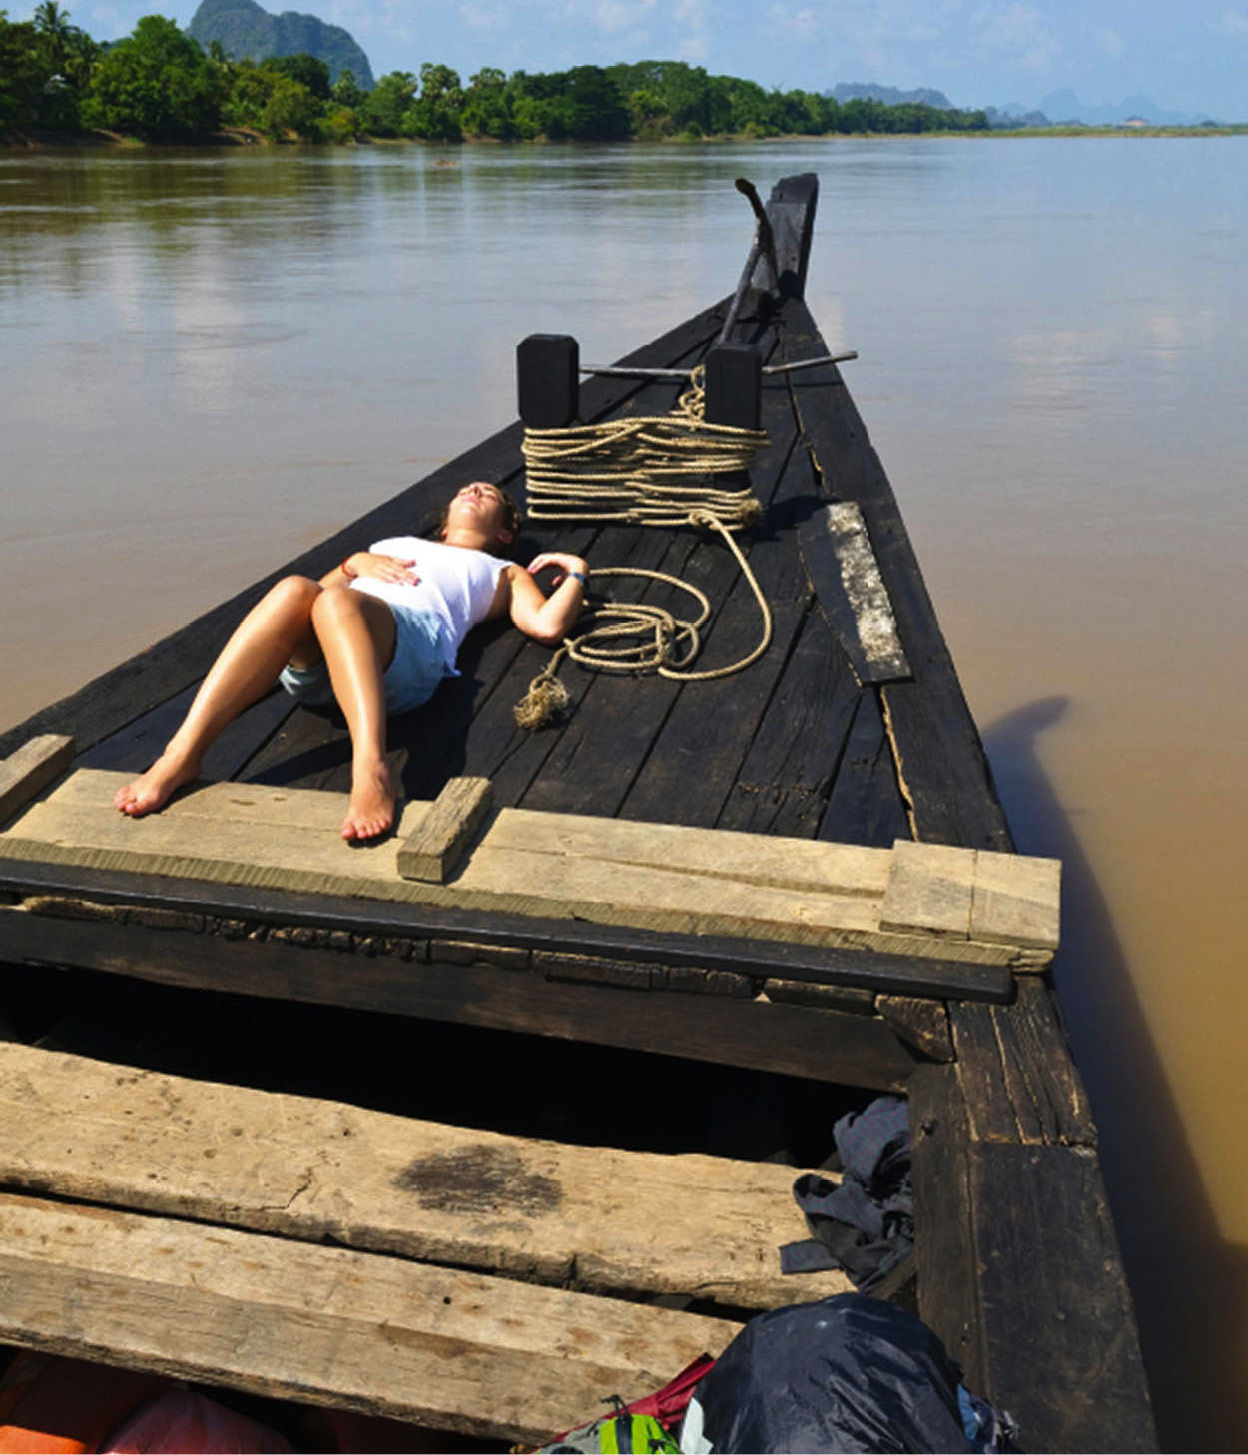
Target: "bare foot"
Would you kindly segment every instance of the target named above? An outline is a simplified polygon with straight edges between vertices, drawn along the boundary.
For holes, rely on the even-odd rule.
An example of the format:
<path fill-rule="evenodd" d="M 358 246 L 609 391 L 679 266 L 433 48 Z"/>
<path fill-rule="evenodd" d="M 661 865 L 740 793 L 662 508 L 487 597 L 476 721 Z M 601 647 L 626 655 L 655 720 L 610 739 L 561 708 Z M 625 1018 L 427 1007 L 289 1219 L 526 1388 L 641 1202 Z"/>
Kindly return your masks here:
<path fill-rule="evenodd" d="M 389 832 L 393 826 L 395 817 L 395 792 L 387 765 L 383 761 L 374 767 L 354 767 L 347 815 L 340 830 L 341 836 L 347 841 L 362 841 L 377 838 Z"/>
<path fill-rule="evenodd" d="M 157 811 L 163 807 L 177 788 L 193 780 L 198 776 L 199 764 L 172 755 L 166 750 L 153 766 L 137 779 L 117 791 L 114 800 L 115 807 L 124 814 L 136 817 Z"/>

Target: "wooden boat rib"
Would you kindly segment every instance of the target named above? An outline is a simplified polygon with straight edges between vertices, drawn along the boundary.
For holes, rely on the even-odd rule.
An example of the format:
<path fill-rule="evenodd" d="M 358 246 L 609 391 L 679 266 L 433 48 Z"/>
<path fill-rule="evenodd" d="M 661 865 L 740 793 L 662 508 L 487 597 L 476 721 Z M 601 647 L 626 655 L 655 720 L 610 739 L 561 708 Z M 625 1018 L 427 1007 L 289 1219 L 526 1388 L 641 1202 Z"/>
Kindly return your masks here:
<path fill-rule="evenodd" d="M 1095 1130 L 1046 973 L 1054 942 L 1027 917 L 1047 892 L 1024 873 L 890 486 L 835 364 L 766 376 L 761 411 L 769 439 L 751 474 L 766 517 L 747 543 L 749 562 L 774 609 L 775 637 L 763 659 L 743 674 L 698 684 L 563 671 L 573 708 L 556 727 L 524 734 L 511 713 L 548 654 L 510 629 L 478 629 L 432 702 L 392 724 L 392 755 L 416 824 L 465 779 L 488 779 L 496 815 L 475 856 L 516 812 L 567 831 L 589 867 L 557 845 L 514 891 L 465 892 L 473 867 L 427 890 L 360 890 L 351 865 L 311 881 L 305 860 L 323 796 L 346 791 L 349 765 L 343 724 L 271 693 L 225 732 L 204 767 L 217 795 L 169 809 L 166 840 L 109 837 L 141 826 L 101 810 L 109 774 L 141 772 L 161 748 L 234 622 L 280 574 L 321 575 L 351 550 L 424 521 L 463 480 L 487 477 L 524 495 L 519 423 L 498 433 L 233 600 L 0 737 L 9 765 L 41 733 L 73 737 L 73 773 L 10 812 L 0 843 L 0 960 L 579 1041 L 859 1087 L 905 1091 L 913 1124 L 918 1306 L 981 1392 L 1015 1416 L 1030 1450 L 1156 1448 L 1134 1320 L 1098 1167 Z M 626 1153 L 607 1184 L 650 1189 L 672 1216 L 667 1244 L 644 1209 L 572 1208 L 569 1189 L 594 1178 L 583 1152 L 141 1072 L 14 1045 L 0 1048 L 0 1087 L 19 1114 L 0 1136 L 0 1221 L 10 1248 L 46 1243 L 41 1257 L 6 1256 L 0 1338 L 437 1423 L 443 1428 L 535 1439 L 588 1416 L 612 1379 L 638 1393 L 676 1372 L 682 1351 L 724 1344 L 743 1312 L 848 1285 L 780 1282 L 767 1261 L 795 1229 L 784 1168 Z M 697 531 L 584 525 L 560 529 L 557 544 L 602 564 L 678 574 L 719 602 L 700 666 L 736 660 L 758 629 L 752 594 L 725 549 Z M 828 353 L 803 298 L 818 182 L 807 175 L 779 183 L 769 205 L 777 256 L 754 267 L 730 336 L 782 364 Z M 857 507 L 905 658 L 879 667 L 865 658 L 828 507 Z M 725 300 L 619 362 L 637 368 L 690 367 L 718 340 L 734 299 Z M 668 410 L 679 386 L 660 379 L 597 377 L 581 387 L 584 420 Z M 503 1168 L 531 1202 L 468 1233 L 443 1217 L 458 1187 L 496 1186 Z M 681 1203 L 709 1185 L 721 1199 L 722 1264 L 696 1259 Z M 847 877 L 845 924 L 793 933 L 783 919 L 821 924 L 835 875 Z M 244 1317 L 268 1332 L 253 1349 L 224 1359 L 218 1337 Z M 620 1299 L 684 1293 L 715 1314 L 632 1308 Z M 458 1384 L 432 1375 L 450 1336 L 472 1351 Z M 638 877 L 647 914 L 619 909 L 610 875 Z M 228 832 L 256 849 L 197 859 L 189 847 Z M 204 1275 L 161 1283 L 152 1248 Z M 161 1132 L 159 1106 L 180 1108 L 185 1145 Z M 581 901 L 558 897 L 574 867 L 590 885 Z M 451 1329 L 439 1311 L 466 1302 L 479 1313 Z M 358 1306 L 332 1298 L 344 1278 L 365 1291 Z M 1004 927 L 976 917 L 1008 901 Z M 555 536 L 527 529 L 528 545 L 552 549 Z M 425 1310 L 398 1342 L 385 1331 Z M 918 875 L 917 908 L 897 906 Z M 250 1153 L 273 1126 L 276 1151 Z M 309 1324 L 310 1286 L 327 1290 Z M 356 1133 L 351 1160 L 334 1139 Z M 126 1117 L 145 1135 L 117 1138 Z"/>

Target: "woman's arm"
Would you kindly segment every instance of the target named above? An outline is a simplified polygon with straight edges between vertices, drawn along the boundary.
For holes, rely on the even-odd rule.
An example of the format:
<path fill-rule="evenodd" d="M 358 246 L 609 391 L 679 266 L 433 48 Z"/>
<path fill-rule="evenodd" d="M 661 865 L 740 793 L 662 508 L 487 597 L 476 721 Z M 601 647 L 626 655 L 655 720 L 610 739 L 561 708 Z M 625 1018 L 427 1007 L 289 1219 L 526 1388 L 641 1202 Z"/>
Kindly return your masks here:
<path fill-rule="evenodd" d="M 588 574 L 588 567 L 582 558 L 568 553 L 548 552 L 537 556 L 526 570 L 518 566 L 509 567 L 505 575 L 510 593 L 509 610 L 512 622 L 525 634 L 546 645 L 558 645 L 578 617 L 584 598 L 584 579 Z M 545 596 L 534 578 L 540 571 L 555 566 L 564 573 L 550 596 Z"/>
<path fill-rule="evenodd" d="M 406 585 L 416 584 L 420 579 L 414 569 L 414 561 L 392 556 L 363 551 L 351 554 L 338 566 L 321 578 L 319 584 L 323 587 L 346 585 L 359 575 Z"/>

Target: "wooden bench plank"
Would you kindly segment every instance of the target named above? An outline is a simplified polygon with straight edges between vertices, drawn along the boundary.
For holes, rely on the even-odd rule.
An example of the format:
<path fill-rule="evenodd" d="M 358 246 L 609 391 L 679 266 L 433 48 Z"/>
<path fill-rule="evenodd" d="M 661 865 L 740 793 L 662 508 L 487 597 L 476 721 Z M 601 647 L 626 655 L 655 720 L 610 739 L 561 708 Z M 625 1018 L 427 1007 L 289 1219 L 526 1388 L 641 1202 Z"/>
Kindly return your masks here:
<path fill-rule="evenodd" d="M 558 917 L 695 935 L 722 934 L 1007 967 L 1018 952 L 1011 946 L 880 928 L 880 851 L 804 840 L 767 840 L 709 830 L 503 809 L 453 882 L 445 885 L 403 879 L 397 871 L 398 839 L 362 848 L 341 840 L 333 826 L 343 807 L 335 795 L 240 784 L 210 784 L 176 798 L 159 814 L 133 820 L 113 810 L 112 795 L 127 776 L 84 769 L 0 836 L 0 857 L 289 889 L 308 894 L 344 894 L 379 900 Z M 412 832 L 429 807 L 410 803 L 401 809 L 399 838 Z"/>
<path fill-rule="evenodd" d="M 0 1181 L 6 1186 L 133 1210 L 163 1214 L 515 1276 L 548 1284 L 638 1296 L 679 1294 L 736 1308 L 764 1308 L 850 1289 L 844 1273 L 821 1274 L 797 1284 L 779 1273 L 778 1245 L 804 1235 L 804 1221 L 793 1200 L 793 1168 L 697 1155 L 666 1156 L 566 1145 L 434 1124 L 324 1101 L 158 1074 L 13 1044 L 0 1044 Z"/>
<path fill-rule="evenodd" d="M 259 1393 L 401 1418 L 481 1437 L 538 1443 L 599 1413 L 605 1390 L 632 1400 L 658 1387 L 703 1352 L 719 1353 L 740 1326 L 723 1320 L 412 1263 L 407 1260 L 131 1213 L 0 1194 L 0 1340 Z"/>

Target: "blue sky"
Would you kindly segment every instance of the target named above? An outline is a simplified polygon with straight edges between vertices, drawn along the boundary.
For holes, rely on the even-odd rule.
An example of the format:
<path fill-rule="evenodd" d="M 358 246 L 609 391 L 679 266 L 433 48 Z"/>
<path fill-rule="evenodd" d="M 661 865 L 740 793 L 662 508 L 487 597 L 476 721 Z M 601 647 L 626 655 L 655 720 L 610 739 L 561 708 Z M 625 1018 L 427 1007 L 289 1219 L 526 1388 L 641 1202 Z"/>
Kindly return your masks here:
<path fill-rule="evenodd" d="M 1165 109 L 1248 121 L 1248 0 L 848 0 L 261 0 L 266 9 L 302 9 L 349 29 L 368 55 L 375 73 L 417 68 L 425 60 L 446 61 L 465 77 L 483 65 L 541 70 L 651 58 L 679 59 L 774 86 L 826 90 L 840 82 L 869 81 L 905 88 L 928 85 L 943 91 L 956 106 L 1034 104 L 1051 92 L 1068 86 L 1088 104 L 1116 103 L 1141 93 Z M 73 20 L 100 39 L 124 36 L 140 16 L 155 9 L 186 25 L 199 0 L 66 0 Z M 8 2 L 11 19 L 27 18 L 34 5 Z"/>

